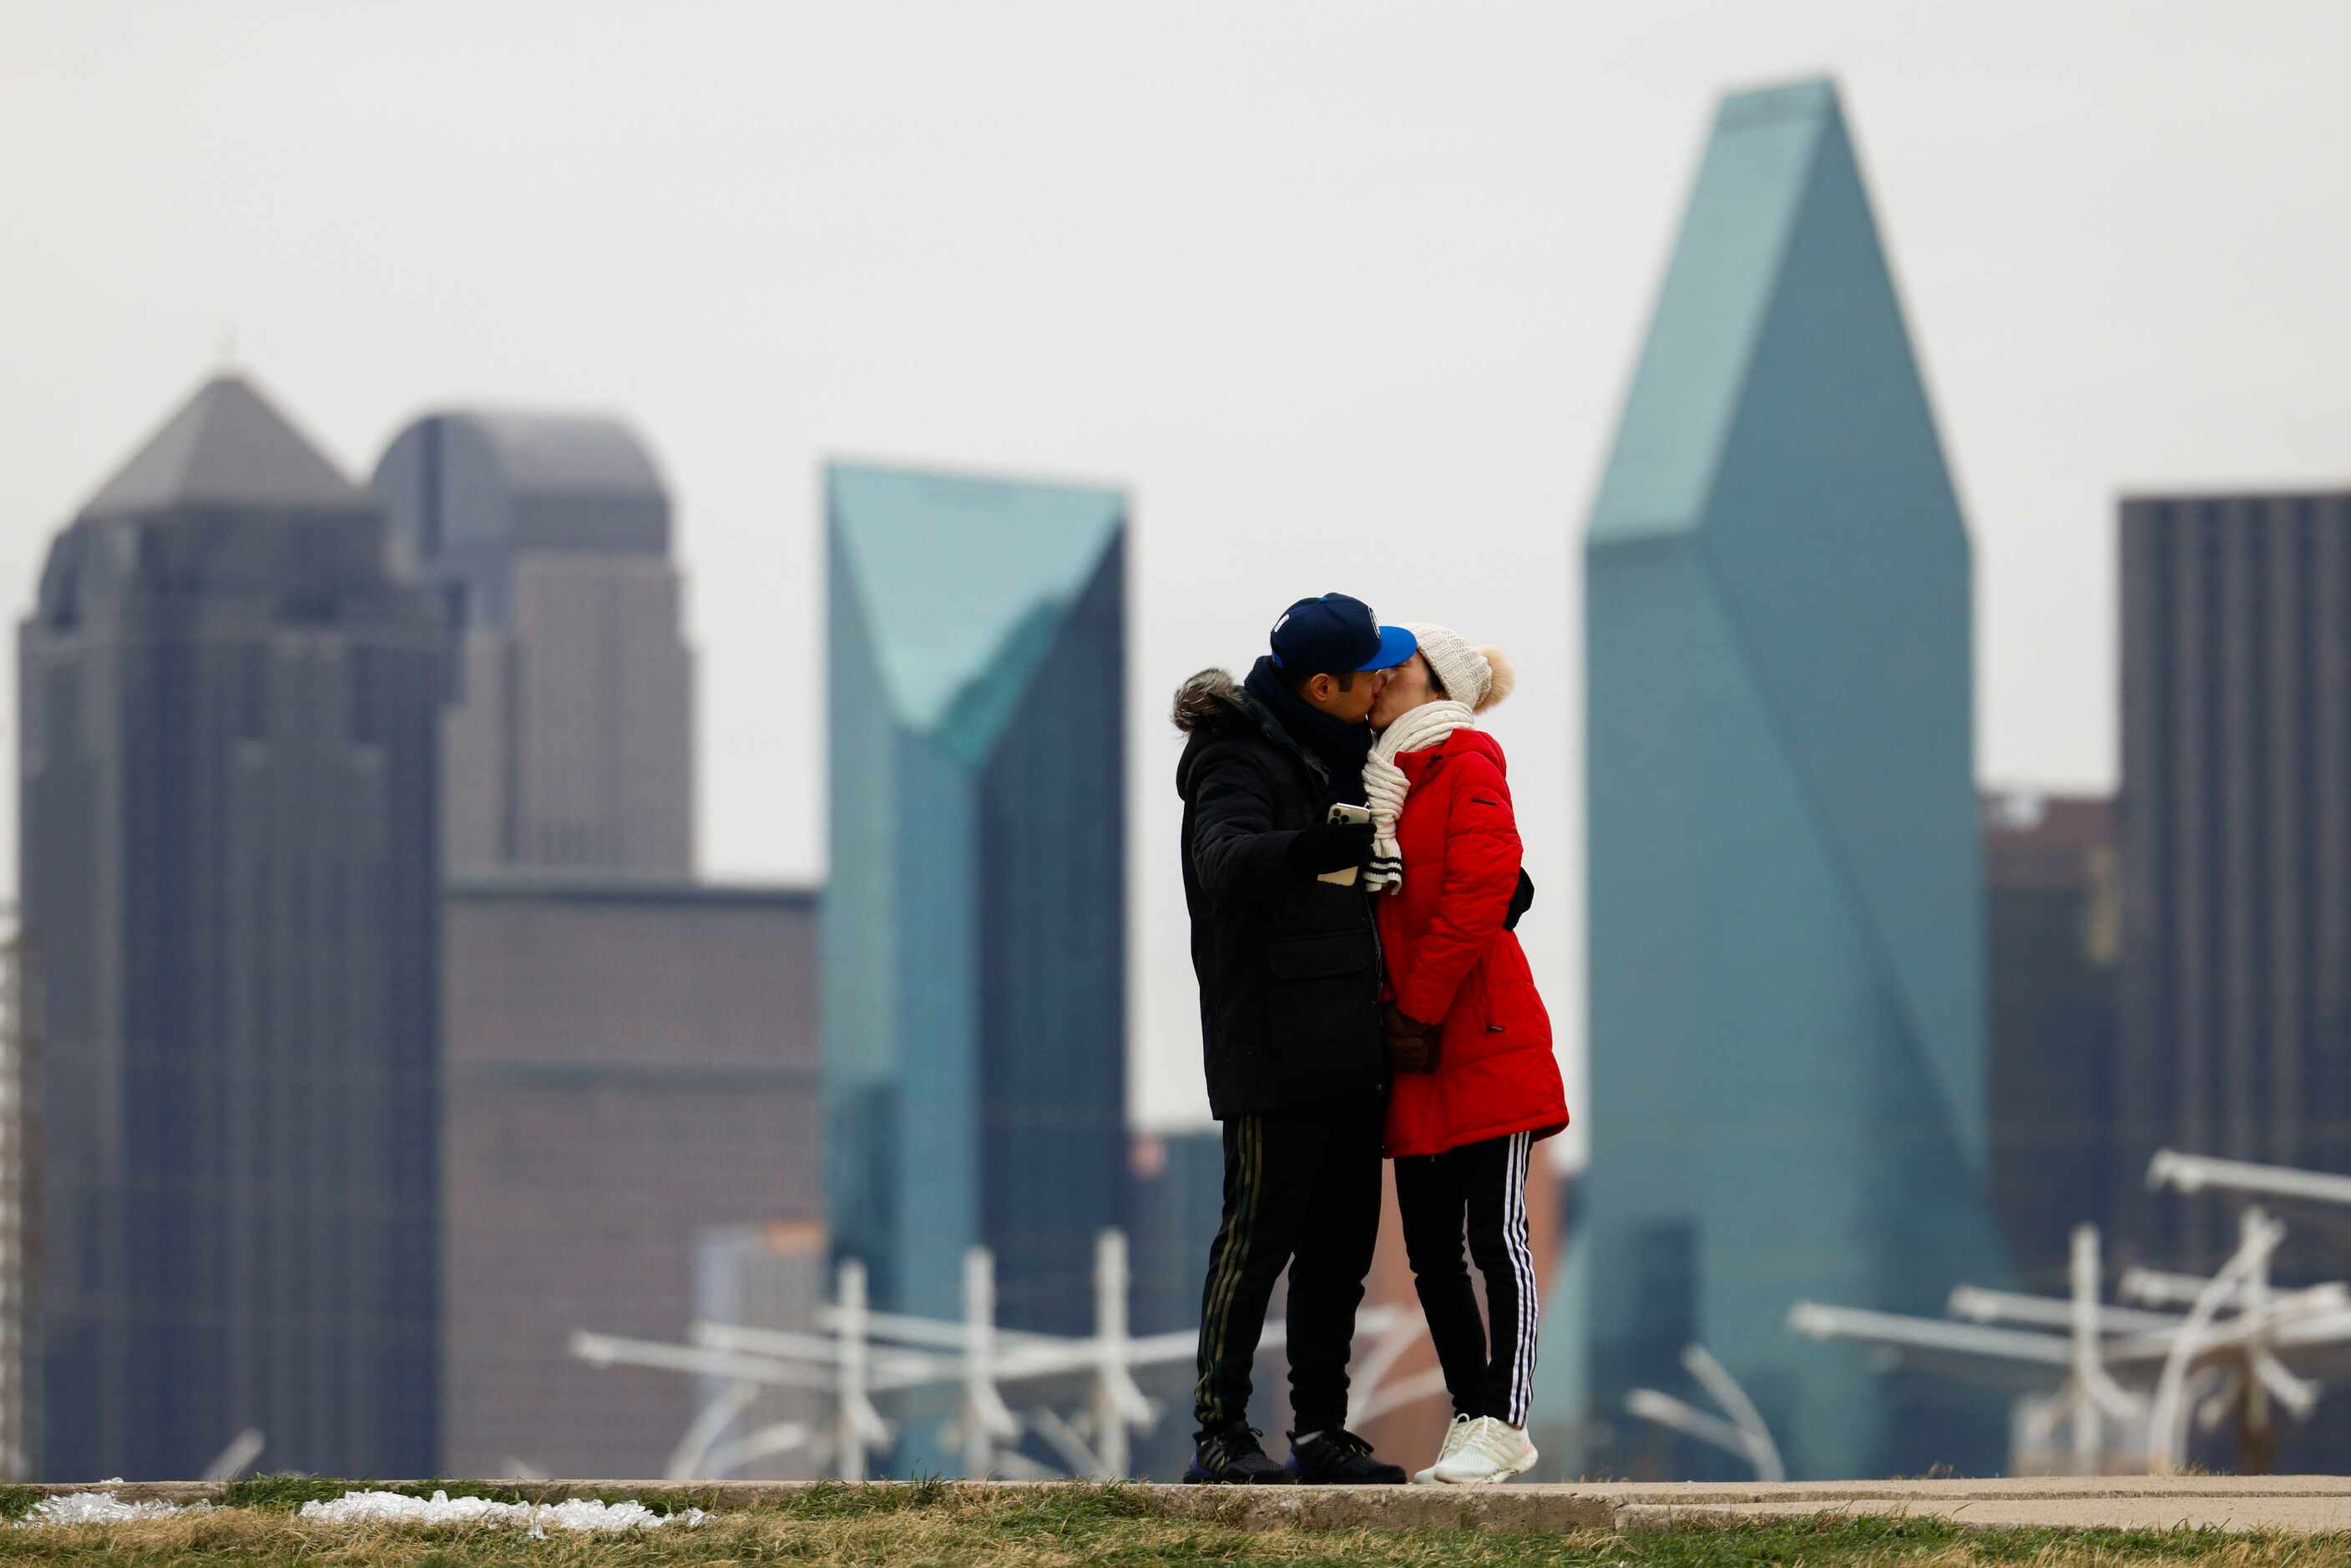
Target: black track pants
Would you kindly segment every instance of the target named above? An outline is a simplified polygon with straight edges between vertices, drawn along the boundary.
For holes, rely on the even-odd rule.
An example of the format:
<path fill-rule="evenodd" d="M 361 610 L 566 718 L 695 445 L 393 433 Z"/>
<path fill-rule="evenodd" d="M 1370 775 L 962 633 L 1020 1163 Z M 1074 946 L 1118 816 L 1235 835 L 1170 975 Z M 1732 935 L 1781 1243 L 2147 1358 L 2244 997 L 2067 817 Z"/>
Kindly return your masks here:
<path fill-rule="evenodd" d="M 1295 1109 L 1235 1116 L 1223 1123 L 1224 1179 L 1222 1222 L 1211 1249 L 1202 1310 L 1195 1415 L 1203 1432 L 1246 1418 L 1252 1387 L 1251 1370 L 1271 1292 L 1285 1265 L 1290 1268 L 1287 1325 L 1291 1400 L 1299 1432 L 1334 1429 L 1346 1422 L 1348 1363 L 1355 1320 L 1376 1244 L 1380 1208 L 1384 1097 L 1364 1096 Z"/>
<path fill-rule="evenodd" d="M 1457 1415 L 1497 1417 L 1521 1427 L 1526 1422 L 1535 1360 L 1540 1308 L 1525 1199 L 1532 1134 L 1520 1133 L 1430 1155 L 1400 1157 L 1395 1163 L 1400 1220 L 1418 1296 Z M 1488 1315 L 1493 1329 L 1490 1351 L 1463 1254 L 1465 1230 L 1469 1252 L 1485 1281 Z"/>

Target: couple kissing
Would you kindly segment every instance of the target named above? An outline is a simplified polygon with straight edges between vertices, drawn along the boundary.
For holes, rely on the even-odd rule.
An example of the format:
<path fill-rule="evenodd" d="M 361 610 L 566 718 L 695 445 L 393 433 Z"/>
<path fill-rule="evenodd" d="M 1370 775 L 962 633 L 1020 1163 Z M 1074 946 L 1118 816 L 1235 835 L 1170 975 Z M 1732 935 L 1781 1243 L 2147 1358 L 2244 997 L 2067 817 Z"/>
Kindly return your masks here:
<path fill-rule="evenodd" d="M 1183 868 L 1211 1109 L 1223 1129 L 1223 1215 L 1209 1259 L 1201 1314 L 1195 1457 L 1185 1479 L 1203 1483 L 1397 1484 L 1407 1476 L 1346 1427 L 1349 1352 L 1380 1225 L 1383 1159 L 1393 1159 L 1408 1261 L 1455 1412 L 1438 1453 L 1412 1480 L 1446 1484 L 1498 1482 L 1526 1472 L 1538 1458 L 1526 1431 L 1540 1310 L 1524 1197 L 1531 1146 L 1569 1121 L 1547 1017 L 1514 931 L 1531 899 L 1500 748 L 1478 722 L 1515 684 L 1503 655 L 1435 624 L 1384 625 L 1363 601 L 1334 592 L 1291 604 L 1244 679 L 1206 670 L 1178 689 L 1173 717 L 1187 738 L 1178 768 Z M 1268 1457 L 1248 1418 L 1252 1367 L 1272 1289 L 1286 1267 L 1291 1429 L 1286 1465 Z M 1465 1244 L 1486 1285 L 1484 1321 L 1464 1259 Z"/>

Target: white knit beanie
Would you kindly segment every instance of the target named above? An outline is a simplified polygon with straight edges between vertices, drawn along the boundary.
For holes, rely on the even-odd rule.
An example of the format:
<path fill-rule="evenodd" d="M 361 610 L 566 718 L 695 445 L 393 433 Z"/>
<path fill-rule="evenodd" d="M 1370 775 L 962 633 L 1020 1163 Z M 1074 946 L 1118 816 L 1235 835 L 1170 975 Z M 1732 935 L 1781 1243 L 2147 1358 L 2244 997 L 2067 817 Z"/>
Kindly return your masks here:
<path fill-rule="evenodd" d="M 1425 657 L 1448 696 L 1469 706 L 1473 712 L 1481 712 L 1505 698 L 1516 685 L 1513 666 L 1499 649 L 1487 645 L 1473 645 L 1449 629 L 1435 624 L 1405 622 L 1405 629 L 1413 632 Z"/>

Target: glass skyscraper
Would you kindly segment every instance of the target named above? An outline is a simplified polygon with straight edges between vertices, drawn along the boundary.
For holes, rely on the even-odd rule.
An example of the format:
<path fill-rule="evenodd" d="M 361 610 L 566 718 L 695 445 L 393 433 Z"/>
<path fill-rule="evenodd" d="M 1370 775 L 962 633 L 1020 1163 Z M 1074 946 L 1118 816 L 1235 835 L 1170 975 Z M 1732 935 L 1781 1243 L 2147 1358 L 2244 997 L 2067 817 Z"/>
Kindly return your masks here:
<path fill-rule="evenodd" d="M 1980 847 L 1972 779 L 1970 544 L 1834 87 L 1809 82 L 1731 96 L 1721 104 L 1593 508 L 1587 544 L 1591 1041 L 1591 1166 L 1582 1188 L 1567 1311 L 1582 1336 L 1583 1469 L 1692 1476 L 1740 1474 L 1735 1461 L 1638 1425 L 1623 1409 L 1629 1386 L 1693 1394 L 1677 1356 L 1692 1341 L 1719 1355 L 1761 1408 L 1796 1476 L 1878 1475 L 1944 1462 L 1981 1472 L 2001 1461 L 2001 1405 L 1915 1375 L 1886 1377 L 1859 1347 L 1803 1341 L 1785 1327 L 1794 1300 L 1937 1314 L 1955 1282 L 2001 1283 L 2006 1265 L 1988 1196 Z"/>
<path fill-rule="evenodd" d="M 1092 1324 L 1092 1263 L 1097 1232 L 1118 1222 L 1124 1187 L 1124 497 L 1112 491 L 838 465 L 828 472 L 831 867 L 822 915 L 828 1218 L 835 1255 L 865 1261 L 875 1306 L 937 1317 L 960 1315 L 962 1254 L 976 1243 L 995 1250 L 999 1322 L 1013 1328 L 1085 1333 Z"/>

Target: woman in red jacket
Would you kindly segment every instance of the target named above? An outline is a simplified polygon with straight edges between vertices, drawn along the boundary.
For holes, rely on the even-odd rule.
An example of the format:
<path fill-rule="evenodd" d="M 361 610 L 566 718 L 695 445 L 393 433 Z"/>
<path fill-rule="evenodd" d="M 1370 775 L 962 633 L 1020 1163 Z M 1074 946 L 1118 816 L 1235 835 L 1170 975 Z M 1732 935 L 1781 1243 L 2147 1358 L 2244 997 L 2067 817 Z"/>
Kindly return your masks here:
<path fill-rule="evenodd" d="M 1413 625 L 1421 651 L 1396 671 L 1370 716 L 1382 733 L 1364 772 L 1376 835 L 1365 882 L 1375 896 L 1391 1000 L 1387 1019 L 1394 1075 L 1385 1134 L 1416 1290 L 1457 1413 L 1436 1463 L 1415 1479 L 1458 1484 L 1505 1479 L 1531 1469 L 1539 1456 L 1525 1432 L 1540 1308 L 1524 1200 L 1532 1144 L 1560 1131 L 1569 1121 L 1547 1015 L 1510 924 L 1522 856 L 1500 747 L 1477 727 L 1475 716 L 1510 693 L 1513 672 L 1497 650 L 1472 645 L 1442 626 Z M 1486 1284 L 1490 1350 L 1463 1257 L 1464 1237 Z"/>

